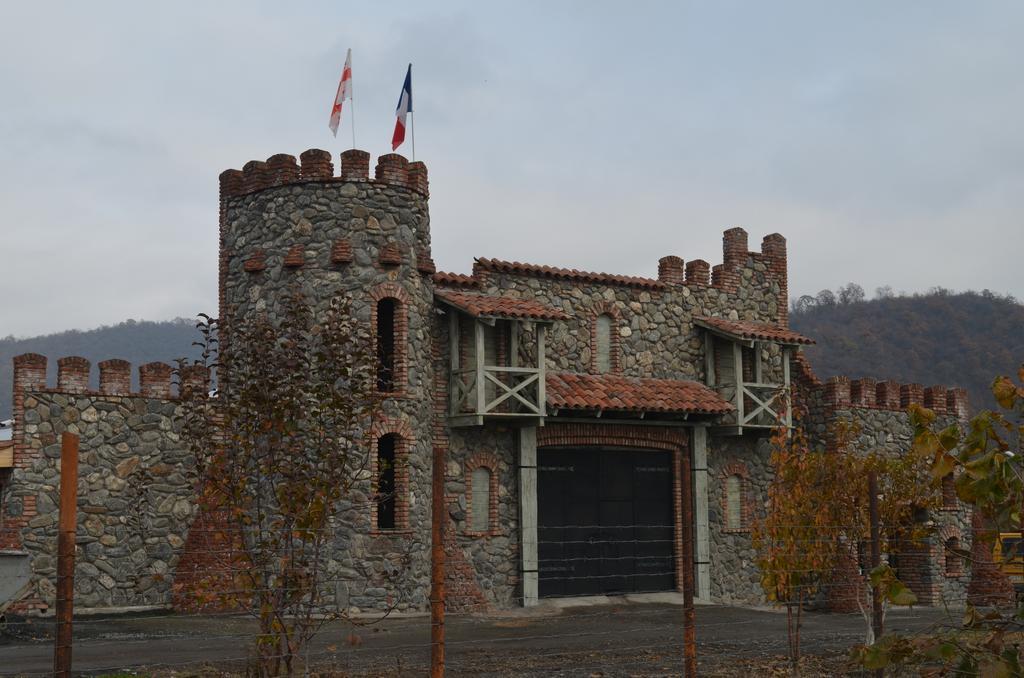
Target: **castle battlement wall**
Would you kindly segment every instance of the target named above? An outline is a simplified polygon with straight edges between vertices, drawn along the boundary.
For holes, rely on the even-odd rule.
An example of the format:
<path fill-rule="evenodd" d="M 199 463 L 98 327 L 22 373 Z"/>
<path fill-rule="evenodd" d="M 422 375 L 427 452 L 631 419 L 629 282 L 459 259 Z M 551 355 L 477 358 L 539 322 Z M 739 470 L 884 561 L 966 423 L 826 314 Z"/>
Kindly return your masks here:
<path fill-rule="evenodd" d="M 778 323 L 785 326 L 788 320 L 787 256 L 786 239 L 776 232 L 763 238 L 760 252 L 747 251 L 748 234 L 743 228 L 732 228 L 723 233 L 723 263 L 712 266 L 705 260 L 697 259 L 687 262 L 676 254 L 659 258 L 657 278 L 612 274 L 486 258 L 475 259 L 471 277 L 449 273 L 440 274 L 436 280 L 438 284 L 459 286 L 479 284 L 492 273 L 507 273 L 523 276 L 650 290 L 663 290 L 673 287 L 687 286 L 694 292 L 702 288 L 712 288 L 733 294 L 747 282 L 760 278 L 776 285 L 775 293 L 778 297 Z"/>
<path fill-rule="evenodd" d="M 220 174 L 221 197 L 229 199 L 256 193 L 270 188 L 310 182 L 333 182 L 338 183 L 369 182 L 384 186 L 411 190 L 425 197 L 430 196 L 426 166 L 422 161 L 409 162 L 403 155 L 391 153 L 379 156 L 373 179 L 369 175 L 370 154 L 361 150 L 353 149 L 340 153 L 340 173 L 335 176 L 331 153 L 318 149 L 310 149 L 301 153 L 298 162 L 294 156 L 287 154 L 276 154 L 263 161 L 252 160 L 246 163 L 241 170 L 229 168 Z"/>
<path fill-rule="evenodd" d="M 106 396 L 135 396 L 170 400 L 177 397 L 183 384 L 173 384 L 173 369 L 171 365 L 161 362 L 151 362 L 138 366 L 139 388 L 137 392 L 131 389 L 131 363 L 122 359 L 113 358 L 98 363 L 98 389 L 89 389 L 92 370 L 91 361 L 79 356 L 68 356 L 57 359 L 58 369 L 56 383 L 52 386 L 47 383 L 48 358 L 32 352 L 13 357 L 14 374 L 15 418 L 17 423 L 18 397 L 27 391 Z M 182 372 L 182 380 L 186 386 L 208 387 L 210 382 L 209 370 L 201 366 L 188 366 Z"/>
<path fill-rule="evenodd" d="M 896 411 L 905 411 L 913 404 L 922 405 L 940 415 L 950 415 L 962 420 L 968 417 L 968 402 L 966 389 L 949 387 L 941 385 L 925 387 L 920 384 L 912 383 L 903 384 L 890 380 L 878 382 L 872 378 L 851 379 L 845 376 L 833 376 L 826 380 L 822 386 L 825 405 L 833 410 L 842 409 L 872 409 Z"/>
<path fill-rule="evenodd" d="M 58 358 L 56 383 L 47 383 L 47 357 L 32 352 L 14 357 L 14 461 L 0 514 L 0 548 L 22 549 L 30 554 L 31 588 L 28 597 L 18 603 L 17 610 L 44 612 L 53 607 L 55 596 L 57 534 L 60 476 L 61 436 L 65 431 L 79 435 L 79 500 L 76 571 L 76 608 L 100 608 L 169 605 L 175 567 L 191 522 L 195 494 L 194 459 L 177 434 L 180 416 L 178 390 L 209 387 L 209 371 L 202 366 L 183 369 L 178 389 L 172 382 L 172 367 L 158 361 L 139 366 L 139 391 L 131 391 L 131 363 L 118 358 L 99 362 L 98 389 L 90 389 L 91 362 L 77 355 Z"/>

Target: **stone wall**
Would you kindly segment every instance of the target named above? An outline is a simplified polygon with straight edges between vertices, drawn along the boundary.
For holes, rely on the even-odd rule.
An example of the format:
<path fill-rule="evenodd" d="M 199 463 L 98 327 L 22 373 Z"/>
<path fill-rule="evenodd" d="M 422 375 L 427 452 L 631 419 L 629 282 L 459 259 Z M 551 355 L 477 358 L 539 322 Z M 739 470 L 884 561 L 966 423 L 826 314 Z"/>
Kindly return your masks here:
<path fill-rule="evenodd" d="M 767 437 L 748 435 L 732 437 L 713 437 L 709 440 L 708 463 L 708 506 L 710 534 L 711 594 L 715 602 L 738 604 L 760 604 L 766 601 L 760 582 L 760 571 L 756 564 L 758 555 L 753 546 L 751 530 L 754 521 L 763 517 L 769 486 L 774 475 L 770 465 L 770 445 Z M 743 519 L 740 529 L 729 529 L 726 517 L 726 478 L 731 475 L 741 476 Z"/>
<path fill-rule="evenodd" d="M 46 611 L 54 605 L 60 476 L 61 436 L 65 431 L 79 435 L 79 457 L 76 572 L 75 591 L 77 609 L 168 605 L 175 567 L 184 546 L 193 513 L 194 458 L 183 445 L 176 428 L 177 402 L 170 398 L 170 366 L 153 363 L 140 368 L 145 393 L 128 394 L 128 364 L 118 360 L 101 363 L 101 392 L 87 392 L 89 363 L 81 358 L 61 359 L 57 389 L 45 387 L 45 358 L 31 354 L 15 358 L 15 381 L 21 388 L 14 417 L 19 421 L 14 470 L 3 499 L 3 524 L 6 546 L 25 549 L 30 555 L 33 588 L 20 609 Z"/>
<path fill-rule="evenodd" d="M 450 529 L 475 574 L 475 581 L 468 583 L 479 588 L 489 603 L 499 608 L 513 607 L 520 603 L 519 572 L 519 530 L 517 469 L 514 429 L 487 426 L 477 429 L 457 429 L 451 432 L 446 475 L 446 494 L 449 498 L 451 523 Z M 486 534 L 472 530 L 472 510 L 473 494 L 470 485 L 472 469 L 483 464 L 497 477 L 492 486 L 498 495 L 491 501 L 495 509 L 490 517 L 490 529 Z M 462 593 L 463 597 L 472 595 L 471 591 Z"/>
<path fill-rule="evenodd" d="M 966 393 L 961 389 L 948 389 L 943 386 L 924 387 L 920 385 L 862 379 L 851 380 L 840 375 L 809 389 L 805 403 L 808 407 L 807 425 L 812 443 L 821 448 L 832 447 L 831 428 L 841 421 L 852 426 L 854 436 L 850 443 L 853 450 L 860 453 L 877 452 L 895 458 L 909 450 L 913 442 L 913 430 L 908 409 L 914 403 L 931 409 L 938 415 L 934 425 L 940 428 L 965 422 L 967 414 Z M 950 538 L 955 538 L 959 549 L 971 550 L 973 538 L 970 509 L 957 499 L 954 493 L 946 491 L 943 506 L 920 518 L 933 524 L 931 535 L 920 542 L 902 544 L 891 559 L 901 579 L 915 593 L 922 604 L 932 605 L 947 604 L 955 606 L 964 604 L 973 573 L 970 559 L 954 560 L 959 557 L 944 548 Z M 833 607 L 837 609 L 854 609 L 845 591 L 834 597 Z M 947 568 L 947 558 L 957 567 Z"/>
<path fill-rule="evenodd" d="M 548 369 L 584 373 L 592 371 L 592 327 L 597 315 L 610 314 L 613 318 L 613 332 L 618 335 L 617 349 L 621 351 L 617 370 L 628 376 L 704 380 L 703 341 L 704 331 L 694 326 L 693 317 L 708 316 L 756 321 L 776 324 L 785 322 L 785 304 L 780 302 L 781 291 L 785 289 L 785 240 L 776 233 L 765 237 L 761 252 L 746 252 L 747 233 L 741 229 L 730 229 L 724 236 L 725 263 L 715 267 L 719 275 L 708 279 L 706 262 L 698 260 L 685 269 L 692 274 L 683 278 L 663 271 L 659 279 L 618 276 L 478 258 L 469 283 L 481 292 L 530 299 L 560 310 L 570 316 L 567 321 L 556 323 L 548 335 Z M 765 378 L 781 381 L 781 353 L 776 349 L 769 355 Z M 457 281 L 465 288 L 467 279 Z M 451 280 L 440 276 L 440 282 Z"/>

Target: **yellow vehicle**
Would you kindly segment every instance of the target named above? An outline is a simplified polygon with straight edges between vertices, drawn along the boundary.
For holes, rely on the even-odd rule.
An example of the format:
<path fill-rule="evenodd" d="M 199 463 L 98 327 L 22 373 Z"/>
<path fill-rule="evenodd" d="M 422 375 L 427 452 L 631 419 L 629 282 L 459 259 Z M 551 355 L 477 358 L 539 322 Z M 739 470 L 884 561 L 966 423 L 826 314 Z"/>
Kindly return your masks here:
<path fill-rule="evenodd" d="M 1020 596 L 1024 589 L 1024 552 L 1021 547 L 1022 541 L 1020 532 L 1001 532 L 993 550 L 993 558 L 996 564 L 1007 576 Z"/>

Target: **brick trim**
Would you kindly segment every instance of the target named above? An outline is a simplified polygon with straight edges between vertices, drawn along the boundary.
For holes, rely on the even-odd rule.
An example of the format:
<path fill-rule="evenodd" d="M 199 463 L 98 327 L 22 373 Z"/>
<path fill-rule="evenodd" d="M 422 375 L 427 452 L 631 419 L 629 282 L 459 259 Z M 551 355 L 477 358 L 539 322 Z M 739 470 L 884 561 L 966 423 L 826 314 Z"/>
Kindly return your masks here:
<path fill-rule="evenodd" d="M 952 472 L 941 478 L 941 490 L 942 504 L 939 511 L 954 511 L 959 510 L 959 501 L 956 493 L 955 484 L 955 478 Z"/>
<path fill-rule="evenodd" d="M 599 317 L 603 315 L 609 316 L 611 320 L 609 343 L 609 372 L 614 374 L 621 373 L 622 358 L 621 335 L 619 331 L 622 318 L 621 311 L 614 303 L 603 300 L 592 305 L 589 327 L 590 341 L 590 372 L 596 374 L 600 373 L 598 366 L 598 348 L 597 325 Z"/>
<path fill-rule="evenodd" d="M 745 463 L 734 460 L 725 465 L 720 474 L 721 490 L 722 532 L 732 534 L 749 533 L 753 522 L 754 512 L 753 494 L 750 485 L 750 471 Z M 739 487 L 741 511 L 739 528 L 729 528 L 730 514 L 727 485 L 728 479 L 733 476 L 740 477 Z"/>
<path fill-rule="evenodd" d="M 497 457 L 493 454 L 487 453 L 476 453 L 469 457 L 464 464 L 467 510 L 467 529 L 463 530 L 467 536 L 480 537 L 499 536 L 502 532 L 499 522 L 498 509 L 499 504 L 498 499 L 499 486 L 498 471 L 499 466 Z M 472 528 L 473 504 L 473 472 L 479 468 L 486 468 L 489 472 L 488 503 L 488 530 L 476 530 Z"/>
<path fill-rule="evenodd" d="M 546 425 L 537 429 L 537 447 L 578 446 L 607 446 L 674 451 L 674 449 L 689 449 L 689 431 L 684 428 L 645 426 L 637 426 L 620 424 L 560 423 L 549 420 Z"/>
<path fill-rule="evenodd" d="M 413 440 L 411 425 L 404 419 L 385 419 L 374 422 L 370 432 L 369 460 L 370 478 L 370 493 L 373 499 L 370 503 L 370 534 L 377 536 L 382 535 L 405 534 L 410 532 L 409 509 L 409 461 Z M 379 476 L 377 457 L 377 448 L 380 438 L 390 434 L 395 435 L 395 528 L 379 528 L 377 524 L 379 499 L 377 495 Z"/>
<path fill-rule="evenodd" d="M 408 384 L 408 316 L 410 305 L 410 299 L 408 294 L 399 284 L 388 282 L 374 287 L 370 292 L 369 297 L 371 301 L 371 340 L 376 348 L 378 326 L 377 307 L 380 300 L 391 299 L 395 301 L 394 335 L 394 370 L 393 381 L 394 387 L 392 391 L 381 393 L 385 397 L 404 397 Z"/>
<path fill-rule="evenodd" d="M 962 549 L 963 547 L 961 531 L 955 525 L 944 525 L 937 531 L 936 535 L 941 556 L 941 572 L 947 578 L 959 578 L 966 575 L 964 558 L 949 549 L 953 548 Z M 950 545 L 950 540 L 955 540 L 956 544 Z"/>

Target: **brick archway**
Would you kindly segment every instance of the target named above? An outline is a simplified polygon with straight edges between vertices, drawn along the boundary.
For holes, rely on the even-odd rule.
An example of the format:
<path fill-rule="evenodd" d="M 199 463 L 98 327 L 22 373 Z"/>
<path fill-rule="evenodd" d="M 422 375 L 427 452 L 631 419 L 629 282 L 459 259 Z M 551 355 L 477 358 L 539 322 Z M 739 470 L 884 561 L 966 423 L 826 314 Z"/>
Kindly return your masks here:
<path fill-rule="evenodd" d="M 537 430 L 537 447 L 539 451 L 545 448 L 572 447 L 611 447 L 644 450 L 668 451 L 672 460 L 672 478 L 673 548 L 676 590 L 682 592 L 683 572 L 683 510 L 681 477 L 683 453 L 689 454 L 690 429 L 680 428 L 617 424 L 559 423 L 551 422 Z"/>

